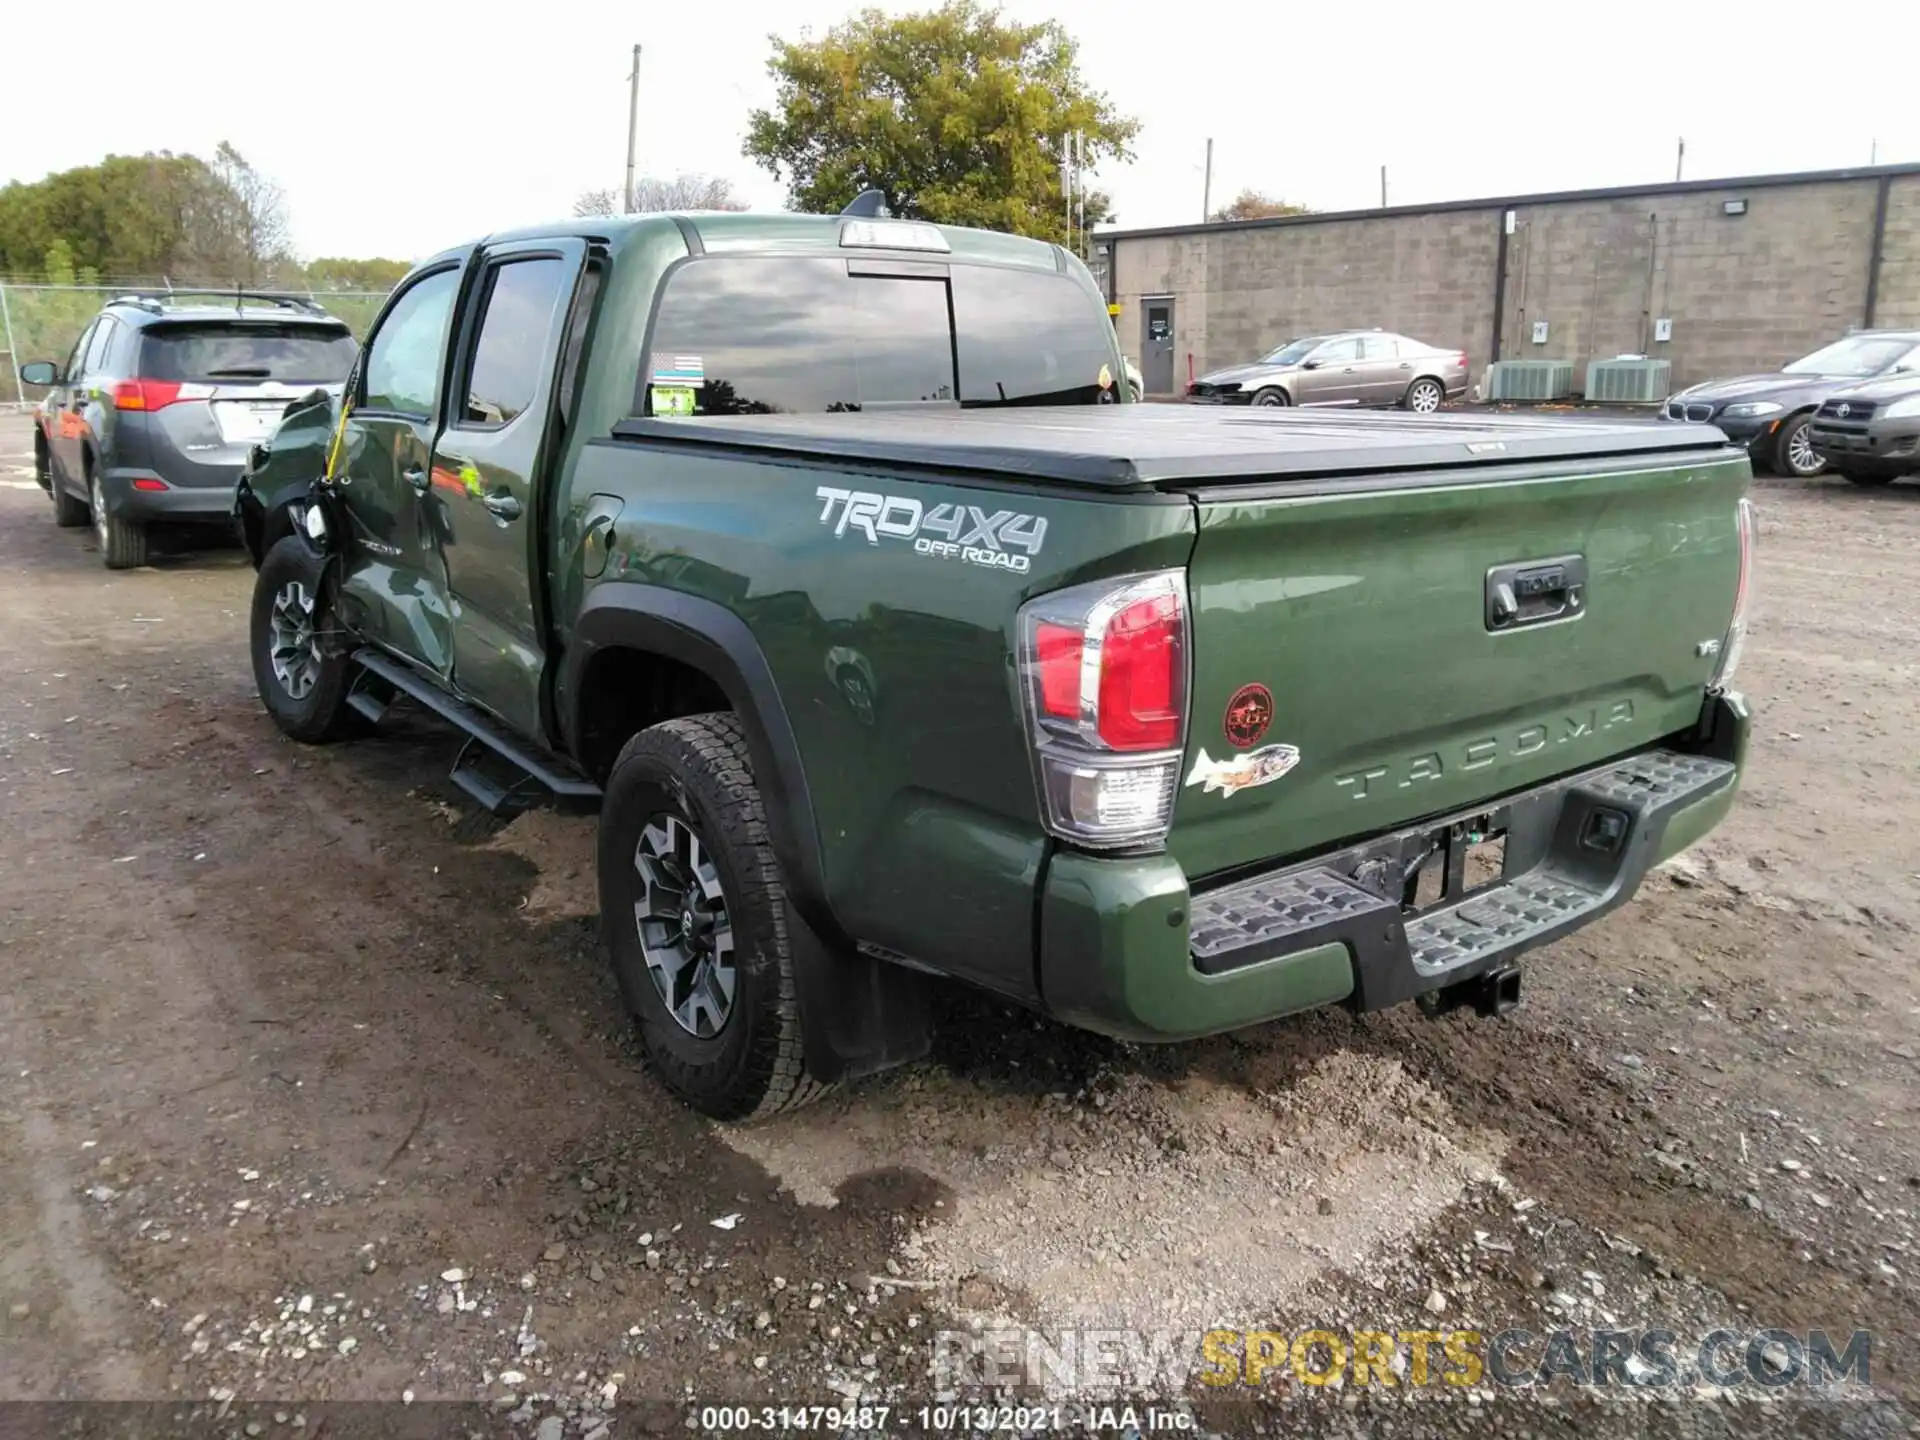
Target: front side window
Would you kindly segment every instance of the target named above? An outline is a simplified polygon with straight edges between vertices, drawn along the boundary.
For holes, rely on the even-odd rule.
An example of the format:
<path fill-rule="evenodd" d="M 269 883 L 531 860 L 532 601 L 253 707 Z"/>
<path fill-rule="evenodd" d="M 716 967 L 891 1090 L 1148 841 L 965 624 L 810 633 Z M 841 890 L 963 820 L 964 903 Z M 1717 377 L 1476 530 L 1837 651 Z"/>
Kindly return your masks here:
<path fill-rule="evenodd" d="M 458 271 L 446 270 L 429 275 L 412 286 L 386 315 L 368 345 L 363 405 L 366 409 L 391 411 L 419 417 L 431 417 L 436 405 L 448 324 L 458 286 Z"/>
<path fill-rule="evenodd" d="M 1343 339 L 1328 342 L 1317 349 L 1311 357 L 1321 365 L 1350 364 L 1359 358 L 1359 339 Z"/>
<path fill-rule="evenodd" d="M 1117 388 L 1111 321 L 1094 296 L 1060 274 L 960 264 L 924 268 L 834 257 L 724 257 L 685 264 L 667 283 L 640 380 L 642 414 L 818 413 L 904 406 L 1095 403 Z"/>
<path fill-rule="evenodd" d="M 465 424 L 498 426 L 509 423 L 525 411 L 537 395 L 542 372 L 552 364 L 547 351 L 547 337 L 566 276 L 566 265 L 555 256 L 499 263 L 491 268 L 481 324 L 470 366 L 460 419 Z"/>

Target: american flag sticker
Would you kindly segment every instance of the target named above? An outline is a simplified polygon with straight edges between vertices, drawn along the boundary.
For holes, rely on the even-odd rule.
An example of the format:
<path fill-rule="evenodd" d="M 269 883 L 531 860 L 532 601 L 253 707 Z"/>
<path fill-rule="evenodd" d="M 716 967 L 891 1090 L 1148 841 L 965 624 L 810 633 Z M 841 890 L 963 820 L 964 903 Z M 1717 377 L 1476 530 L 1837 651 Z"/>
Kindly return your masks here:
<path fill-rule="evenodd" d="M 652 382 L 656 386 L 687 387 L 701 387 L 704 383 L 704 369 L 702 357 L 695 355 L 676 355 L 656 359 Z"/>

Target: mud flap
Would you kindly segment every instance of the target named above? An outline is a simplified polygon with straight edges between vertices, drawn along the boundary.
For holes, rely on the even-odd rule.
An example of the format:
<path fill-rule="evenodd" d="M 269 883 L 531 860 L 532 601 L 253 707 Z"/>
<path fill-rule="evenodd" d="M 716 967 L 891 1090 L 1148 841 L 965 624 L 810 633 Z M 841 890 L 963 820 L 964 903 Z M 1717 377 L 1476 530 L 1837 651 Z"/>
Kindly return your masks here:
<path fill-rule="evenodd" d="M 849 949 L 839 951 L 823 943 L 789 903 L 788 930 L 800 1010 L 805 1058 L 809 1075 L 822 1084 L 857 1078 L 925 1057 L 932 1044 L 928 978 L 901 965 Z"/>

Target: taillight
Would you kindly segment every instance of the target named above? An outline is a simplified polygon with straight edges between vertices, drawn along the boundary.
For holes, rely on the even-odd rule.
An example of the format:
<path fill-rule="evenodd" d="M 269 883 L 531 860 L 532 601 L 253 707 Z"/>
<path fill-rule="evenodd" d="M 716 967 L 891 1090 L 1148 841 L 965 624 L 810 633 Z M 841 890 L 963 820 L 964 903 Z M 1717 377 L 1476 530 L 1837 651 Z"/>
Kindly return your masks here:
<path fill-rule="evenodd" d="M 1020 612 L 1020 671 L 1024 707 L 1033 744 L 1044 818 L 1052 833 L 1090 846 L 1131 846 L 1163 840 L 1170 821 L 1185 728 L 1188 640 L 1184 575 L 1178 570 L 1065 589 L 1030 601 Z"/>
<path fill-rule="evenodd" d="M 1750 499 L 1741 498 L 1736 505 L 1739 564 L 1732 616 L 1711 683 L 1715 688 L 1724 688 L 1731 680 L 1736 670 L 1746 636 L 1753 561 L 1755 526 Z"/>
<path fill-rule="evenodd" d="M 209 398 L 214 391 L 211 385 L 149 380 L 118 381 L 112 390 L 115 409 L 125 411 L 156 411 L 178 402 Z"/>

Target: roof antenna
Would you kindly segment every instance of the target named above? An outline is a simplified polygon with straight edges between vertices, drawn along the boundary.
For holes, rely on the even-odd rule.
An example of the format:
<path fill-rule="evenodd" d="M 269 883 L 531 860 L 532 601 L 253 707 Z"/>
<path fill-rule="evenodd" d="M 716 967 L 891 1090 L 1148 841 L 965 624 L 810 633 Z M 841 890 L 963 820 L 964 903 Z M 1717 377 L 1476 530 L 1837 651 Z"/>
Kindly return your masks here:
<path fill-rule="evenodd" d="M 877 188 L 870 188 L 863 191 L 839 213 L 843 217 L 872 218 L 891 218 L 891 213 L 886 203 L 884 191 Z"/>

